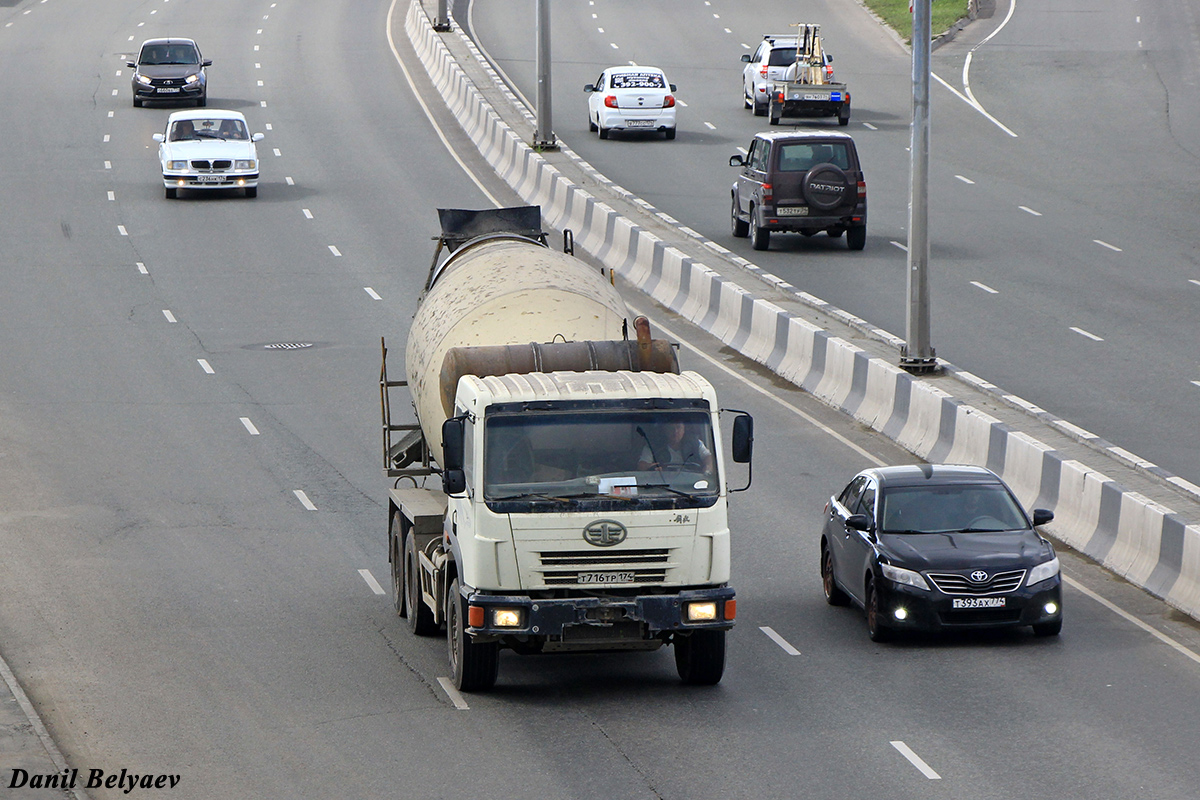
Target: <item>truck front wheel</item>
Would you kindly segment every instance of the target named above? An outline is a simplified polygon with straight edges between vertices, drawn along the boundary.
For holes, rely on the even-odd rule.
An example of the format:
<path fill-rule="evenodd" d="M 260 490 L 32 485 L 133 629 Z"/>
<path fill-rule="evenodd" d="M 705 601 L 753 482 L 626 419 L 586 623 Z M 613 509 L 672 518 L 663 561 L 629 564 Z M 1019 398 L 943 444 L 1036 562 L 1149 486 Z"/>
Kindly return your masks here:
<path fill-rule="evenodd" d="M 716 685 L 722 678 L 725 665 L 726 641 L 726 632 L 722 630 L 699 630 L 685 636 L 677 636 L 674 642 L 675 657 L 678 673 L 683 683 L 689 685 Z"/>
<path fill-rule="evenodd" d="M 475 643 L 465 629 L 466 625 L 463 616 L 463 604 L 458 579 L 454 578 L 450 586 L 446 604 L 446 614 L 448 649 L 452 681 L 458 690 L 468 692 L 488 690 L 494 686 L 498 673 L 499 642 Z"/>
<path fill-rule="evenodd" d="M 424 602 L 420 589 L 420 570 L 415 543 L 415 536 L 410 533 L 406 538 L 404 548 L 402 583 L 404 587 L 408 627 L 413 634 L 419 636 L 432 636 L 439 630 L 432 611 Z"/>

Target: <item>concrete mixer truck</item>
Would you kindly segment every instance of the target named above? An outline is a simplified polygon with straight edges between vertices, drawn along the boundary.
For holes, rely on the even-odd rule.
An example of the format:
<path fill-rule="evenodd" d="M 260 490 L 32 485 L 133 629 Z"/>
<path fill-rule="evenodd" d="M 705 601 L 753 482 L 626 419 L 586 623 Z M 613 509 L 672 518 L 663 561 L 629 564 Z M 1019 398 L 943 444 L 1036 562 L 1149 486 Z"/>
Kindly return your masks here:
<path fill-rule="evenodd" d="M 718 403 L 712 385 L 695 372 L 680 372 L 674 346 L 652 337 L 644 316 L 632 321 L 610 278 L 573 256 L 570 230 L 564 233 L 564 253 L 548 247 L 537 206 L 481 211 L 439 210 L 441 227 L 434 258 L 408 334 L 404 380 L 389 380 L 385 341 L 380 383 L 386 475 L 394 481 L 389 493 L 388 549 L 394 607 L 415 635 L 446 633 L 452 683 L 462 691 L 489 690 L 497 680 L 500 650 L 524 654 L 646 650 L 672 645 L 679 677 L 686 684 L 716 684 L 724 673 L 726 632 L 733 627 L 737 604 L 730 580 L 729 492 L 749 487 L 753 426 L 749 414 L 728 409 L 731 461 L 745 463 L 746 487 L 728 489 Z M 392 393 L 408 388 L 417 422 L 394 421 Z"/>

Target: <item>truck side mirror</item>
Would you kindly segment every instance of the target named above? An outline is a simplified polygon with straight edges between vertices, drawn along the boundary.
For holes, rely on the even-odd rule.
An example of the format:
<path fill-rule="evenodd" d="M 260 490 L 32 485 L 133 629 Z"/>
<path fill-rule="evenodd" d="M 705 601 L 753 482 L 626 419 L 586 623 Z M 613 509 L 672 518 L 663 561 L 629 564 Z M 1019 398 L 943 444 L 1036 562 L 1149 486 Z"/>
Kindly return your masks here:
<path fill-rule="evenodd" d="M 448 472 L 452 470 L 462 471 L 464 463 L 465 418 L 461 417 L 446 419 L 442 426 L 443 469 Z"/>
<path fill-rule="evenodd" d="M 1054 514 L 1052 511 L 1045 509 L 1034 509 L 1032 514 L 1033 518 L 1033 524 L 1035 527 L 1050 523 L 1054 518 Z"/>
<path fill-rule="evenodd" d="M 752 458 L 753 442 L 753 418 L 748 414 L 743 414 L 734 419 L 732 446 L 732 460 L 737 463 L 750 463 Z"/>
<path fill-rule="evenodd" d="M 739 154 L 735 154 L 729 158 L 729 166 L 740 167 L 745 166 L 745 161 L 743 156 Z"/>
<path fill-rule="evenodd" d="M 443 490 L 448 495 L 455 495 L 460 494 L 465 491 L 466 487 L 465 472 L 460 469 L 448 469 L 443 472 L 442 478 L 443 480 Z"/>

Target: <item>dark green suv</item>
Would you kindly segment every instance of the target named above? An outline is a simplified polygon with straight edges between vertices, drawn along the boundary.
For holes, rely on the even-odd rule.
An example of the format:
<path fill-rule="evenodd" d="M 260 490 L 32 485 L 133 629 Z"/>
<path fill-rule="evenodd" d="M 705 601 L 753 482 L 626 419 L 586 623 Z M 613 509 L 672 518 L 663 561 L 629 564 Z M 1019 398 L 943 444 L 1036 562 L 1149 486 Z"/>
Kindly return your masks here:
<path fill-rule="evenodd" d="M 865 180 L 853 138 L 845 133 L 813 131 L 761 132 L 754 137 L 746 156 L 733 155 L 729 165 L 741 168 L 738 177 L 732 186 L 731 226 L 734 237 L 749 237 L 755 250 L 768 250 L 771 232 L 795 232 L 809 237 L 823 231 L 836 238 L 845 233 L 849 250 L 863 250 L 866 242 L 867 201 Z"/>

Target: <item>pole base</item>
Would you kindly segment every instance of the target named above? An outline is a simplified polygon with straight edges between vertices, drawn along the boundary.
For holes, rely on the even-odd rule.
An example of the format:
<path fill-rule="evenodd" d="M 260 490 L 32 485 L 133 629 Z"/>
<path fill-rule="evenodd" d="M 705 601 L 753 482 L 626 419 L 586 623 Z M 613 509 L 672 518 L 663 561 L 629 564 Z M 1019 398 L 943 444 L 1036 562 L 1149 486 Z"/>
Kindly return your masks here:
<path fill-rule="evenodd" d="M 432 26 L 434 31 L 439 32 L 450 32 L 452 28 L 450 20 L 434 20 Z"/>
<path fill-rule="evenodd" d="M 936 351 L 931 347 L 929 357 L 910 357 L 908 354 L 908 349 L 906 345 L 901 347 L 901 357 L 898 365 L 903 369 L 914 374 L 929 374 L 940 372 L 940 366 L 937 361 L 936 356 Z"/>
<path fill-rule="evenodd" d="M 540 140 L 536 131 L 530 146 L 539 151 L 556 151 L 560 149 L 560 142 L 555 138 L 551 138 L 547 140 Z"/>

